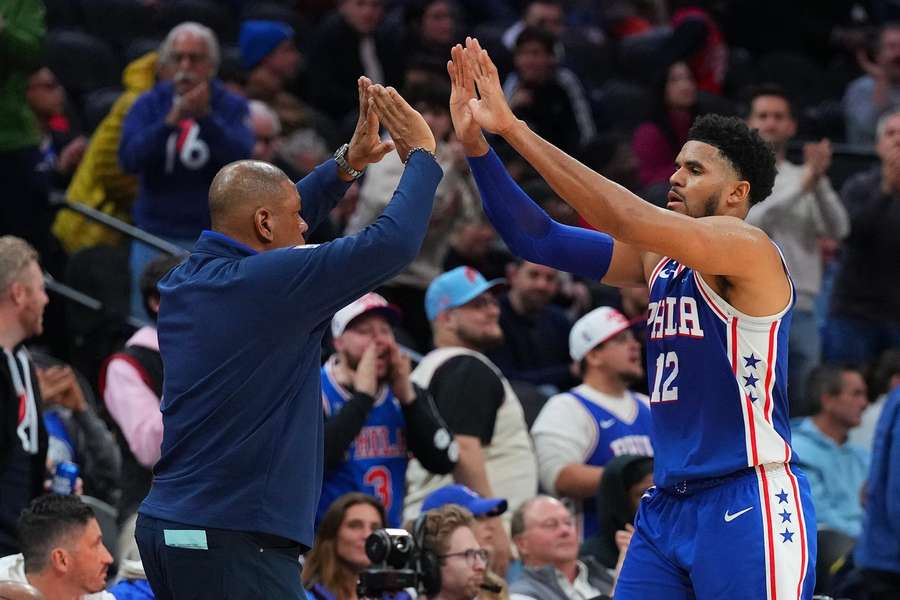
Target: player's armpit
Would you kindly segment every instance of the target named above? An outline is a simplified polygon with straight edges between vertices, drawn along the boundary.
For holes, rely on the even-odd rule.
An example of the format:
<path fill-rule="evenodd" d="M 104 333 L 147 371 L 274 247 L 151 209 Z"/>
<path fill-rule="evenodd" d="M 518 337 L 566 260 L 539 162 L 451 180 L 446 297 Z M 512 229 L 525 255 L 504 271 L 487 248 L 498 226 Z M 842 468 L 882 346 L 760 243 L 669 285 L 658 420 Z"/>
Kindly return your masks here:
<path fill-rule="evenodd" d="M 614 240 L 612 257 L 607 272 L 600 281 L 605 284 L 616 287 L 636 287 L 646 284 L 649 276 L 645 263 L 647 259 L 647 253 L 633 245 L 622 242 L 618 240 Z M 654 260 L 658 262 L 659 256 Z"/>

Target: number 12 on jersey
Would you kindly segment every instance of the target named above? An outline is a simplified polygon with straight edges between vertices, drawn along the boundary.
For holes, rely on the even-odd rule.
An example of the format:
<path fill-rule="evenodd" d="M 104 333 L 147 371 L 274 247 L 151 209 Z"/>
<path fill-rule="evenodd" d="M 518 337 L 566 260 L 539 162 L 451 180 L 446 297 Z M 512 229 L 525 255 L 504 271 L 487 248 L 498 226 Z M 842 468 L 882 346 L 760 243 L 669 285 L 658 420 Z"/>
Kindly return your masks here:
<path fill-rule="evenodd" d="M 655 378 L 650 399 L 650 403 L 659 402 L 669 402 L 678 400 L 678 388 L 675 384 L 676 378 L 678 374 L 678 355 L 673 351 L 658 354 L 656 361 Z M 668 372 L 667 378 L 663 379 L 664 371 Z"/>

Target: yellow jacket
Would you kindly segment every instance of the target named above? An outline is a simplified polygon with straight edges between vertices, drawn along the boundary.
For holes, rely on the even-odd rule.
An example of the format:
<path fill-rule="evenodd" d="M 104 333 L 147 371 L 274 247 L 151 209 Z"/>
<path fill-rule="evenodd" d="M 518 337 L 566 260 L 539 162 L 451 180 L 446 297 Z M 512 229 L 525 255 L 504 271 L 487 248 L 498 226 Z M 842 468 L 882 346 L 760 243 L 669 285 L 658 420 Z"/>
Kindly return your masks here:
<path fill-rule="evenodd" d="M 138 181 L 137 177 L 123 173 L 118 162 L 118 149 L 123 121 L 130 108 L 141 94 L 151 89 L 155 83 L 157 52 L 150 52 L 130 63 L 123 72 L 122 82 L 125 90 L 114 103 L 109 113 L 102 121 L 94 132 L 84 157 L 74 175 L 66 194 L 68 200 L 85 204 L 122 220 L 130 222 L 132 203 L 137 193 Z M 53 226 L 53 232 L 69 253 L 88 247 L 103 244 L 116 244 L 120 238 L 120 234 L 75 212 L 64 209 L 59 211 Z"/>

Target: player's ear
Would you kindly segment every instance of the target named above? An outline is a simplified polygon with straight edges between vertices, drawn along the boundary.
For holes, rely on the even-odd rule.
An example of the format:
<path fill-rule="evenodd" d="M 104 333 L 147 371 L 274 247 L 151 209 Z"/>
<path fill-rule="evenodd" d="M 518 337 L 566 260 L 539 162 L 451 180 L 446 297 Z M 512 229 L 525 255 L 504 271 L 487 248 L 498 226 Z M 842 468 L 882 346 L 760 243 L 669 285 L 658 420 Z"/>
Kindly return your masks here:
<path fill-rule="evenodd" d="M 737 207 L 749 201 L 750 184 L 746 181 L 737 181 L 734 185 L 728 199 L 728 204 Z"/>

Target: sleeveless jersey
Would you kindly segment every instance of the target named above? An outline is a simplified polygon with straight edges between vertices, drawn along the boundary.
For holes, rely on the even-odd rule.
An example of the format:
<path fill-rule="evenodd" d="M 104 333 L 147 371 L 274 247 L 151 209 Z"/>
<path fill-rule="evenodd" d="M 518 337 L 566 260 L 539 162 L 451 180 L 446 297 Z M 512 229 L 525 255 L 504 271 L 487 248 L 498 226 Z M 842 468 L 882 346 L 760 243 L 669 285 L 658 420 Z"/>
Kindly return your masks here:
<path fill-rule="evenodd" d="M 650 302 L 648 309 L 647 366 L 655 449 L 654 480 L 657 485 L 668 489 L 683 481 L 722 476 L 749 467 L 771 463 L 786 463 L 791 461 L 787 375 L 788 335 L 794 302 L 793 282 L 790 302 L 780 313 L 766 317 L 753 317 L 741 313 L 716 294 L 696 271 L 664 256 L 654 269 L 649 280 Z"/>
<path fill-rule="evenodd" d="M 579 401 L 594 421 L 597 438 L 595 446 L 585 461 L 586 465 L 602 467 L 613 458 L 620 455 L 630 455 L 653 456 L 653 447 L 651 442 L 652 420 L 648 404 L 629 391 L 628 395 L 637 407 L 637 415 L 633 423 L 626 423 L 610 412 L 571 389 L 568 393 Z M 592 497 L 583 500 L 583 538 L 587 539 L 596 534 L 599 528 L 596 499 Z"/>
<path fill-rule="evenodd" d="M 402 523 L 408 457 L 405 431 L 406 423 L 400 404 L 388 386 L 383 386 L 362 428 L 348 449 L 344 459 L 336 468 L 325 472 L 322 490 L 317 515 L 317 521 L 321 519 L 327 509 L 335 499 L 348 492 L 362 492 L 378 498 L 385 507 L 388 527 L 399 527 Z M 321 368 L 323 406 L 326 420 L 339 412 L 350 397 L 350 393 L 334 381 L 330 371 L 330 362 Z"/>

